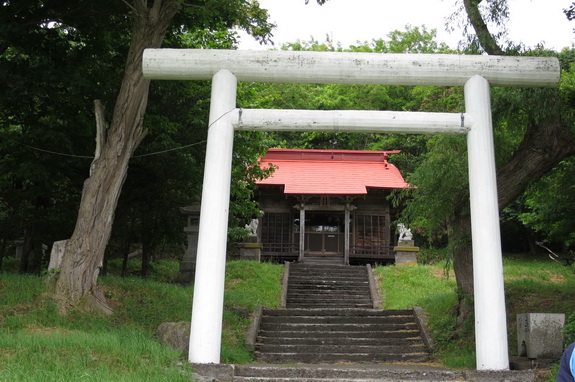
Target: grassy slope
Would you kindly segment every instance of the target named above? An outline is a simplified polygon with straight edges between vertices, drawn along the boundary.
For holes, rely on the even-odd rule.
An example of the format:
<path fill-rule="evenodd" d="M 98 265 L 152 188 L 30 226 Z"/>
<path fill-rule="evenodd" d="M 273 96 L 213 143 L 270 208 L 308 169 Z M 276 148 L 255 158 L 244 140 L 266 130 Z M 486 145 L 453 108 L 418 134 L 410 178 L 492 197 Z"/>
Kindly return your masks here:
<path fill-rule="evenodd" d="M 450 337 L 455 327 L 455 318 L 451 311 L 456 301 L 455 282 L 452 270 L 448 275 L 445 268 L 434 266 L 421 266 L 411 267 L 394 266 L 390 267 L 377 267 L 376 272 L 381 282 L 384 308 L 409 308 L 413 306 L 422 306 L 428 314 L 432 333 L 439 346 L 438 358 L 446 366 L 453 367 L 474 368 L 473 322 L 468 322 L 463 340 L 455 341 Z M 572 314 L 575 310 L 573 295 L 575 288 L 575 269 L 561 266 L 544 257 L 527 259 L 523 257 L 505 256 L 504 263 L 509 351 L 511 355 L 517 355 L 516 315 L 520 313 L 537 312 Z"/>
<path fill-rule="evenodd" d="M 136 278 L 102 277 L 100 282 L 116 311 L 111 317 L 75 312 L 66 317 L 59 317 L 41 278 L 33 276 L 0 273 L 0 381 L 39 381 L 54 380 L 69 381 L 81 379 L 92 381 L 168 381 L 189 380 L 190 371 L 182 355 L 156 342 L 153 333 L 160 323 L 166 321 L 188 321 L 190 316 L 193 289 L 155 281 L 146 281 Z M 472 325 L 463 341 L 455 342 L 449 337 L 456 323 L 451 311 L 456 299 L 453 273 L 447 274 L 441 266 L 392 266 L 374 268 L 382 284 L 385 308 L 409 308 L 416 305 L 423 307 L 428 313 L 432 332 L 439 345 L 439 361 L 450 367 L 474 367 Z M 505 272 L 509 330 L 509 346 L 511 355 L 517 351 L 515 327 L 515 314 L 526 312 L 561 312 L 569 314 L 575 310 L 572 293 L 575 288 L 575 276 L 572 268 L 565 268 L 545 259 L 524 260 L 510 257 L 505 259 Z M 233 261 L 227 267 L 222 362 L 244 363 L 253 360 L 243 344 L 245 332 L 249 324 L 248 314 L 258 304 L 273 307 L 279 306 L 282 266 L 263 263 Z M 164 272 L 159 271 L 154 277 L 162 281 L 173 268 L 165 264 L 157 264 L 156 270 L 165 268 Z"/>
<path fill-rule="evenodd" d="M 111 317 L 75 311 L 65 317 L 59 316 L 42 279 L 37 276 L 9 274 L 0 274 L 0 381 L 189 381 L 191 371 L 182 355 L 168 347 L 160 344 L 154 338 L 154 333 L 159 324 L 166 321 L 189 321 L 191 312 L 193 288 L 153 281 L 145 281 L 134 277 L 122 278 L 111 276 L 101 277 L 100 283 L 116 312 Z M 227 268 L 227 277 L 222 350 L 222 362 L 251 362 L 251 356 L 243 344 L 245 332 L 249 322 L 246 313 L 259 303 L 276 307 L 280 300 L 280 279 L 284 267 L 276 265 L 240 262 L 229 262 Z"/>

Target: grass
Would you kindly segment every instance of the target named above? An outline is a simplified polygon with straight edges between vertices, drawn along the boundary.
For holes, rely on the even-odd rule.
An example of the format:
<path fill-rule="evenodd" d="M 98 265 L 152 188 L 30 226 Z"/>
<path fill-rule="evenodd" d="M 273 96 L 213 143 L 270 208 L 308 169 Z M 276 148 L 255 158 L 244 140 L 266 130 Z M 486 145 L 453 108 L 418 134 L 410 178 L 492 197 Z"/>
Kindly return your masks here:
<path fill-rule="evenodd" d="M 161 262 L 154 265 L 150 281 L 134 277 L 121 278 L 113 275 L 101 277 L 99 282 L 115 312 L 109 316 L 74 311 L 65 317 L 58 315 L 46 285 L 41 277 L 8 273 L 0 273 L 0 381 L 142 381 L 190 381 L 192 371 L 181 353 L 155 341 L 154 332 L 160 323 L 168 321 L 189 321 L 192 304 L 193 289 L 164 282 L 177 268 L 177 264 Z M 439 265 L 419 265 L 415 266 L 390 266 L 374 268 L 381 285 L 384 308 L 399 309 L 420 306 L 427 312 L 431 332 L 438 344 L 437 363 L 450 368 L 474 368 L 473 322 L 468 323 L 465 334 L 455 341 L 451 334 L 456 326 L 452 310 L 457 301 L 453 271 Z M 245 334 L 250 322 L 250 315 L 258 304 L 276 308 L 280 304 L 282 266 L 265 263 L 234 261 L 227 263 L 222 349 L 222 363 L 249 363 L 254 359 L 244 344 Z M 546 259 L 506 256 L 504 260 L 510 355 L 517 353 L 515 314 L 529 312 L 560 312 L 569 315 L 575 310 L 572 297 L 575 286 L 574 269 L 561 266 Z M 130 274 L 136 274 L 139 268 L 137 264 L 130 264 Z M 552 381 L 556 372 L 551 369 L 548 381 Z M 109 267 L 110 275 L 118 271 L 115 267 Z"/>
<path fill-rule="evenodd" d="M 154 333 L 160 323 L 168 321 L 189 321 L 191 312 L 193 289 L 163 282 L 130 277 L 104 276 L 98 281 L 115 312 L 110 316 L 74 311 L 66 316 L 60 316 L 42 278 L 36 276 L 1 273 L 0 281 L 0 381 L 190 381 L 192 371 L 181 353 L 156 341 Z M 275 308 L 280 303 L 282 266 L 262 263 L 235 261 L 227 264 L 226 291 L 222 345 L 222 362 L 237 363 L 252 362 L 252 356 L 244 345 L 245 333 L 250 322 L 249 315 L 258 303 Z M 168 276 L 160 272 L 156 275 L 163 281 Z M 167 271 L 172 272 L 172 266 L 166 266 Z"/>
<path fill-rule="evenodd" d="M 457 301 L 455 278 L 452 270 L 447 271 L 446 267 L 434 265 L 420 265 L 416 266 L 392 266 L 375 268 L 376 274 L 381 283 L 381 290 L 384 308 L 397 309 L 409 308 L 420 305 L 426 312 L 429 318 L 429 326 L 433 336 L 438 344 L 437 359 L 442 365 L 452 368 L 475 368 L 473 325 L 472 319 L 465 326 L 465 331 L 461 339 L 455 340 L 451 335 L 456 326 L 456 318 L 452 311 Z M 504 272 L 507 314 L 509 355 L 517 355 L 517 336 L 516 315 L 520 313 L 536 312 L 555 313 L 565 313 L 567 317 L 575 311 L 573 296 L 575 289 L 575 269 L 571 267 L 564 267 L 544 257 L 530 257 L 505 255 L 504 260 Z M 549 381 L 554 381 L 556 366 L 549 370 Z"/>

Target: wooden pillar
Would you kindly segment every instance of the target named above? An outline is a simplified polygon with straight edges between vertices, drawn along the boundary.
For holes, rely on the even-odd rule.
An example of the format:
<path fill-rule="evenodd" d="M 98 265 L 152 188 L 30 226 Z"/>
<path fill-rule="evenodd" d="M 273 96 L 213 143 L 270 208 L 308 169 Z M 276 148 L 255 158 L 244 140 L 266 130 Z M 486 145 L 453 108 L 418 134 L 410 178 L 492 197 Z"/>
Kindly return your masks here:
<path fill-rule="evenodd" d="M 304 260 L 305 242 L 305 204 L 302 202 L 300 205 L 300 222 L 299 243 L 299 252 L 298 261 L 302 262 Z"/>
<path fill-rule="evenodd" d="M 350 244 L 350 221 L 351 221 L 350 217 L 350 213 L 353 207 L 350 203 L 346 203 L 345 207 L 344 224 L 344 264 L 349 266 Z"/>

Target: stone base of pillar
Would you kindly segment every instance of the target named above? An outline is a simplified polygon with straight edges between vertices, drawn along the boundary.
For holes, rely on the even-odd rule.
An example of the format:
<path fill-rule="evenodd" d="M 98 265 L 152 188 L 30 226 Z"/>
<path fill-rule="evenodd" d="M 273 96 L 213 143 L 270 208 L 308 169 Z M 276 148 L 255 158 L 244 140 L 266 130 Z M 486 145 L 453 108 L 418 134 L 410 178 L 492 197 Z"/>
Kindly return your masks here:
<path fill-rule="evenodd" d="M 400 244 L 393 249 L 395 258 L 395 265 L 417 265 L 417 255 L 419 251 L 419 247 L 413 246 L 413 240 L 404 240 L 397 244 Z"/>
<path fill-rule="evenodd" d="M 255 236 L 248 236 L 244 241 L 238 244 L 240 255 L 240 260 L 247 260 L 256 261 L 260 262 L 261 258 L 261 247 L 262 247 L 260 243 L 258 243 L 258 238 Z"/>

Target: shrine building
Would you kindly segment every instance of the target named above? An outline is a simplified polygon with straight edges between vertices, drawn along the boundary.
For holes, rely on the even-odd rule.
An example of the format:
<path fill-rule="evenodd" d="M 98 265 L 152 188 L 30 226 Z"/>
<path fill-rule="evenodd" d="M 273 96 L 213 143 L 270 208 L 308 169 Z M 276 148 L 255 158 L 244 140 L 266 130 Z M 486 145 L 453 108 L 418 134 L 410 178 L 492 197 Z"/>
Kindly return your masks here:
<path fill-rule="evenodd" d="M 300 149 L 271 149 L 260 160 L 260 166 L 266 168 L 271 165 L 276 169 L 269 178 L 256 181 L 258 188 L 256 196 L 263 214 L 259 219 L 258 232 L 262 258 L 277 261 L 300 261 L 316 263 L 354 264 L 365 263 L 385 263 L 394 261 L 391 223 L 392 209 L 388 200 L 391 190 L 409 187 L 397 167 L 388 162 L 388 155 L 396 154 L 401 151 L 304 150 Z"/>

